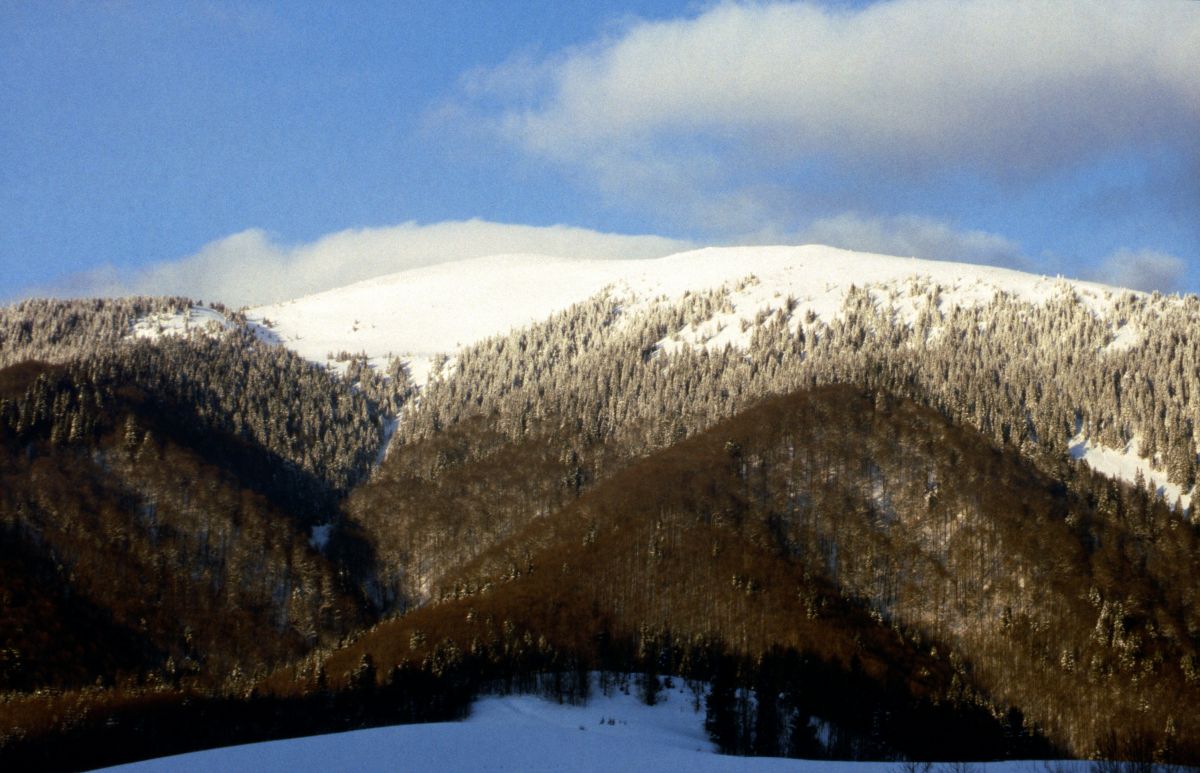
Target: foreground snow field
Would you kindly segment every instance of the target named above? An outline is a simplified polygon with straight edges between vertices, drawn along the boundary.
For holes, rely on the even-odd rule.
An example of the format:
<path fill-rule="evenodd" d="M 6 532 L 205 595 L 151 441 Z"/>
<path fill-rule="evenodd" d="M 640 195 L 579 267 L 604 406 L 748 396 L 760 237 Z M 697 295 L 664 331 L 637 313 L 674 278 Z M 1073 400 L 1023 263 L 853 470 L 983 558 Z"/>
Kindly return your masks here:
<path fill-rule="evenodd" d="M 680 686 L 663 691 L 659 705 L 647 707 L 633 694 L 594 695 L 585 707 L 562 705 L 534 696 L 489 697 L 478 701 L 466 721 L 396 726 L 225 748 L 147 761 L 108 770 L 144 773 L 151 771 L 287 771 L 446 771 L 511 771 L 515 773 L 607 771 L 685 771 L 689 773 L 775 771 L 851 773 L 882 773 L 899 769 L 898 763 L 861 763 L 734 757 L 717 755 L 703 728 L 703 711 L 695 712 L 693 693 Z M 1040 773 L 1048 769 L 1041 761 L 975 764 L 970 769 L 982 773 Z M 1053 770 L 1073 773 L 1087 770 L 1087 763 L 1053 763 Z"/>

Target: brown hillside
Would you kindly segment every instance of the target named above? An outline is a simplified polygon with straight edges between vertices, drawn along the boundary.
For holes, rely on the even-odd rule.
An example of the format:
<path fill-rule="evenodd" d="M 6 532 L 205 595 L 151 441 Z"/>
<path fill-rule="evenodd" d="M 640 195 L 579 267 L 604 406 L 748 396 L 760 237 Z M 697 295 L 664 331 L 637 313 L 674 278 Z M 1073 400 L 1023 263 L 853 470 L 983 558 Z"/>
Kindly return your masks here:
<path fill-rule="evenodd" d="M 1056 481 L 1022 457 L 913 403 L 840 386 L 771 399 L 712 429 L 620 470 L 557 512 L 540 511 L 446 577 L 440 602 L 383 625 L 326 661 L 330 677 L 350 672 L 368 651 L 382 675 L 391 664 L 422 659 L 447 638 L 463 651 L 504 644 L 505 631 L 527 631 L 553 649 L 596 657 L 595 642 L 607 636 L 666 630 L 679 641 L 714 636 L 735 651 L 752 656 L 775 646 L 791 647 L 845 664 L 855 659 L 877 679 L 902 677 L 914 693 L 984 705 L 997 715 L 1016 707 L 1067 749 L 1081 755 L 1151 745 L 1165 754 L 1197 754 L 1190 745 L 1200 732 L 1188 707 L 1200 702 L 1195 664 L 1200 626 L 1188 574 L 1200 567 L 1196 529 L 1146 494 L 1067 466 Z M 461 474 L 501 501 L 514 495 L 504 474 L 484 474 L 488 455 L 464 462 Z M 531 472 L 538 464 L 510 447 L 504 468 Z M 463 523 L 489 514 L 466 511 L 456 517 Z"/>

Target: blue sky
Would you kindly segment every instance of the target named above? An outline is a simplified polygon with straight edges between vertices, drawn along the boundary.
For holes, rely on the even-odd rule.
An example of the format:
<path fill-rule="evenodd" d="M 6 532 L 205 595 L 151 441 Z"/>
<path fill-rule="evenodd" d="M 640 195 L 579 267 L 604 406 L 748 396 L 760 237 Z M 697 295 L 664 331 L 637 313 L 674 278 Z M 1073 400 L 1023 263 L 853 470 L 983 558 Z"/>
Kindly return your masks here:
<path fill-rule="evenodd" d="M 1200 289 L 1200 3 L 1100 3 L 1071 0 L 1025 4 L 899 0 L 881 3 L 511 2 L 366 3 L 0 2 L 0 299 L 39 293 L 173 292 L 240 303 L 276 299 L 430 261 L 507 249 L 643 256 L 699 244 L 817 241 L 904 255 L 992 263 L 1170 291 Z"/>

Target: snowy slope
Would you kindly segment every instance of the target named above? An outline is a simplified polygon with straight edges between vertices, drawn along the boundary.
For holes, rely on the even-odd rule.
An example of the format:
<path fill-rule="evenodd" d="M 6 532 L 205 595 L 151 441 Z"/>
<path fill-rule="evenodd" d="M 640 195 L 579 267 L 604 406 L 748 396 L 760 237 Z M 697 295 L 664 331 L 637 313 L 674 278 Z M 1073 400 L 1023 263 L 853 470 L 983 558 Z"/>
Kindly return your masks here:
<path fill-rule="evenodd" d="M 451 352 L 488 336 L 536 321 L 594 294 L 618 279 L 627 263 L 612 261 L 574 260 L 529 255 L 492 257 L 441 264 L 381 277 L 304 298 L 250 310 L 248 317 L 270 327 L 287 345 L 311 361 L 324 362 L 330 352 L 366 353 L 374 360 L 394 355 L 422 357 Z"/>
<path fill-rule="evenodd" d="M 376 364 L 398 355 L 408 362 L 419 383 L 429 358 L 542 319 L 608 288 L 631 312 L 662 299 L 674 301 L 686 293 L 728 286 L 734 312 L 715 316 L 701 331 L 689 331 L 693 343 L 744 346 L 750 339 L 741 322 L 752 322 L 759 311 L 778 308 L 792 295 L 801 314 L 811 311 L 826 323 L 834 318 L 851 286 L 870 286 L 881 300 L 891 302 L 899 314 L 915 313 L 914 286 L 941 285 L 943 303 L 965 305 L 988 302 L 1001 290 L 1023 300 L 1040 303 L 1054 296 L 1064 281 L 993 267 L 892 257 L 819 246 L 712 248 L 685 252 L 658 259 L 619 261 L 567 259 L 533 255 L 504 255 L 442 264 L 381 277 L 291 301 L 250 310 L 249 318 L 265 325 L 287 345 L 310 360 L 324 363 L 332 352 L 366 353 Z M 1093 283 L 1069 282 L 1080 296 L 1099 310 L 1117 290 Z M 1135 345 L 1127 330 L 1117 346 Z"/>
<path fill-rule="evenodd" d="M 595 695 L 585 707 L 561 705 L 533 696 L 492 697 L 478 701 L 467 721 L 390 727 L 226 748 L 148 761 L 111 769 L 131 773 L 162 771 L 193 773 L 242 770 L 291 772 L 310 771 L 373 771 L 440 772 L 511 771 L 515 773 L 615 771 L 669 771 L 751 773 L 759 771 L 795 771 L 799 773 L 883 773 L 897 769 L 896 763 L 859 763 L 718 756 L 703 730 L 703 712 L 694 712 L 692 693 L 679 686 L 663 693 L 663 701 L 653 708 L 643 705 L 632 694 Z M 1042 764 L 1034 762 L 1007 762 L 974 766 L 981 773 L 1042 772 Z M 1085 772 L 1087 763 L 1065 763 L 1062 770 Z"/>

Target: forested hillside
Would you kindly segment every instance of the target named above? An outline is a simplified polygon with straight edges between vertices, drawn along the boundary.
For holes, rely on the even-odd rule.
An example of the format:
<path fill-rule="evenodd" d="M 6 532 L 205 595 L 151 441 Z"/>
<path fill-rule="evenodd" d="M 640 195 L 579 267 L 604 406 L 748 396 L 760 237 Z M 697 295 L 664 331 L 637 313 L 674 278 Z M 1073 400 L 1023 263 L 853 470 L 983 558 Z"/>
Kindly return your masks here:
<path fill-rule="evenodd" d="M 115 348 L 130 336 L 137 322 L 154 314 L 168 314 L 188 308 L 192 302 L 182 298 L 126 298 L 79 301 L 61 301 L 49 299 L 31 299 L 0 309 L 0 367 L 28 360 L 61 362 Z"/>
<path fill-rule="evenodd" d="M 505 630 L 528 631 L 546 652 L 567 652 L 603 663 L 597 641 L 630 641 L 624 667 L 646 667 L 633 653 L 651 642 L 718 642 L 753 663 L 782 646 L 849 671 L 854 660 L 890 690 L 901 675 L 919 695 L 975 707 L 998 719 L 1015 710 L 1059 747 L 1080 754 L 1153 748 L 1194 756 L 1190 740 L 1200 736 L 1189 707 L 1200 697 L 1193 574 L 1200 565 L 1200 533 L 1159 500 L 1065 462 L 1053 477 L 1022 456 L 907 400 L 831 387 L 769 400 L 716 427 L 630 465 L 550 517 L 534 518 L 444 580 L 436 604 L 381 626 L 324 666 L 327 673 L 349 673 L 367 651 L 377 667 L 427 658 L 433 645 L 461 653 L 486 652 L 502 661 L 515 656 Z M 508 448 L 507 464 L 538 471 L 539 443 Z M 456 474 L 487 478 L 503 492 L 504 482 L 486 456 Z"/>
<path fill-rule="evenodd" d="M 711 684 L 710 731 L 727 752 L 868 758 L 1061 755 L 1200 762 L 1194 706 L 1200 703 L 1199 541 L 1193 510 L 1200 389 L 1200 299 L 1139 294 L 961 266 L 911 273 L 907 263 L 866 255 L 878 276 L 841 284 L 791 269 L 807 253 L 773 250 L 734 281 L 665 284 L 645 277 L 569 303 L 539 323 L 485 335 L 425 364 L 346 348 L 326 368 L 275 342 L 294 335 L 255 315 L 173 299 L 23 303 L 0 311 L 0 591 L 5 601 L 0 646 L 0 758 L 46 767 L 74 767 L 239 740 L 458 714 L 478 690 L 538 688 L 578 697 L 585 671 L 664 673 Z M 1132 481 L 1103 478 L 1081 461 L 1096 446 L 1138 461 Z"/>
<path fill-rule="evenodd" d="M 1133 446 L 1183 493 L 1195 485 L 1195 402 L 1200 380 L 1200 308 L 1195 299 L 1154 299 L 1130 294 L 1112 301 L 1111 316 L 1100 316 L 1066 286 L 1047 304 L 1018 303 L 1001 294 L 985 305 L 940 309 L 934 288 L 910 287 L 912 325 L 893 314 L 867 290 L 854 288 L 832 326 L 804 318 L 793 299 L 780 299 L 777 310 L 760 313 L 743 349 L 677 345 L 678 332 L 700 328 L 728 303 L 729 288 L 695 295 L 636 317 L 621 315 L 619 301 L 605 295 L 562 312 L 543 324 L 490 339 L 458 354 L 452 375 L 431 381 L 416 404 L 403 413 L 391 454 L 375 477 L 351 497 L 347 509 L 353 525 L 363 527 L 379 550 L 386 596 L 402 606 L 427 599 L 438 572 L 483 549 L 495 537 L 559 506 L 564 496 L 653 449 L 666 447 L 769 396 L 824 384 L 851 384 L 916 400 L 1057 472 L 1073 438 L 1087 437 L 1115 447 Z M 505 439 L 540 445 L 533 468 L 516 467 L 505 459 Z M 1142 345 L 1114 348 L 1114 328 L 1141 330 Z M 456 469 L 462 461 L 492 459 L 488 473 Z M 525 484 L 499 488 L 520 499 L 511 503 L 491 482 L 520 476 Z"/>
<path fill-rule="evenodd" d="M 28 365 L 3 370 L 5 397 L 19 393 L 0 425 L 3 482 L 0 509 L 14 580 L 29 588 L 27 600 L 11 599 L 6 612 L 16 618 L 3 634 L 8 655 L 24 664 L 9 671 L 5 687 L 140 683 L 146 680 L 194 678 L 216 684 L 236 670 L 260 666 L 345 632 L 364 619 L 361 606 L 325 557 L 309 546 L 309 526 L 316 515 L 302 510 L 290 487 L 298 478 L 281 460 L 238 437 L 203 427 L 187 403 L 171 402 L 163 393 L 153 398 L 136 386 L 90 379 L 65 367 Z M 74 651 L 82 662 L 73 669 L 35 669 L 33 664 L 65 658 Z M 126 647 L 89 638 L 89 618 L 103 622 L 96 632 L 126 637 Z M 82 618 L 54 611 L 61 605 L 99 609 Z M 47 634 L 60 625 L 71 633 L 64 641 Z"/>

